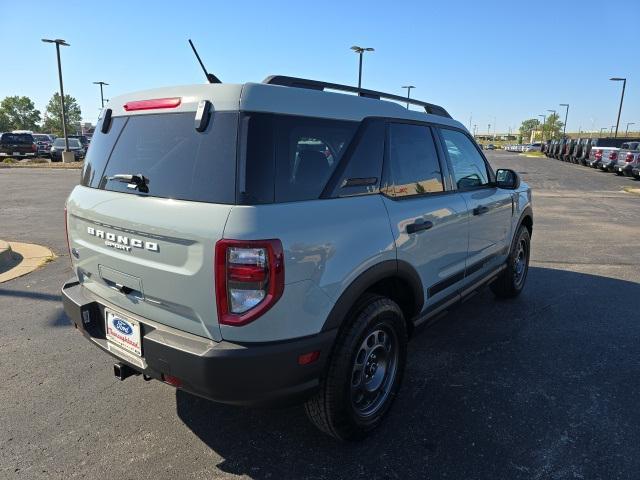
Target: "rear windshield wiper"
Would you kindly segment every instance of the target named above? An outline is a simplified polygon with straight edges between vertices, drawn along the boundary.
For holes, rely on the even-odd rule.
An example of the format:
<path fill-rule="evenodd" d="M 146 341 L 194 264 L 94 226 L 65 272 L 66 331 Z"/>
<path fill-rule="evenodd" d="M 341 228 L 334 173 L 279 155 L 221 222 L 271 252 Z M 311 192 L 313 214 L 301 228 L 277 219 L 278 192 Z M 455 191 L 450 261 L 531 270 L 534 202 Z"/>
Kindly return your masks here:
<path fill-rule="evenodd" d="M 127 183 L 127 187 L 131 189 L 136 189 L 142 193 L 148 193 L 149 191 L 148 187 L 149 179 L 141 174 L 117 174 L 107 178 L 108 180 L 119 181 L 117 182 Z"/>

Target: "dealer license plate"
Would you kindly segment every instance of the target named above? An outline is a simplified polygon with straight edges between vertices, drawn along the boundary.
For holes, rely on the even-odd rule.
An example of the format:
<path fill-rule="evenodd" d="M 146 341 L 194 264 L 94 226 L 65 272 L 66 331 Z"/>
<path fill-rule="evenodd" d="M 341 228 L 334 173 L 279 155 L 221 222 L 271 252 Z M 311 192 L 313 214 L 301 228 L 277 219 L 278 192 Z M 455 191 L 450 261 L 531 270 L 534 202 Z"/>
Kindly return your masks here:
<path fill-rule="evenodd" d="M 106 324 L 106 337 L 108 341 L 126 351 L 134 354 L 138 356 L 142 356 L 140 326 L 139 322 L 109 310 L 105 310 Z"/>

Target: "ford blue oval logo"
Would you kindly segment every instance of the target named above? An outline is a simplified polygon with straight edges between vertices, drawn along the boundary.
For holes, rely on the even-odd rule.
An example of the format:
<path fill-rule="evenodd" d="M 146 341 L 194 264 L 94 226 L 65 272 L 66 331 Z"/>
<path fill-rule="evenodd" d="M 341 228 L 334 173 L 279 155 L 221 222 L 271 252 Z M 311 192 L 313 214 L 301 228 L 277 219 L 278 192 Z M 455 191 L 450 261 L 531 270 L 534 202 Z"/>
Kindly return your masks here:
<path fill-rule="evenodd" d="M 117 330 L 127 336 L 132 334 L 133 330 L 131 326 L 126 322 L 120 319 L 116 318 L 112 319 L 112 324 L 116 330 Z"/>

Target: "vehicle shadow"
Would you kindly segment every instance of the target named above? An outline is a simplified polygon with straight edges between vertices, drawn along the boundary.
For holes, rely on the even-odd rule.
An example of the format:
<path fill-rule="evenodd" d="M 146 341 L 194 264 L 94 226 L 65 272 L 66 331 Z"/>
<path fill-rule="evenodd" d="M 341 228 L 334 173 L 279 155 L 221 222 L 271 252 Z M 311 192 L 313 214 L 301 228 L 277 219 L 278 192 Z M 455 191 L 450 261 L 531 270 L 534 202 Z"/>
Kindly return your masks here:
<path fill-rule="evenodd" d="M 407 369 L 401 393 L 384 425 L 370 438 L 360 443 L 339 443 L 313 429 L 300 407 L 278 410 L 257 410 L 219 405 L 177 390 L 177 415 L 192 432 L 225 460 L 214 467 L 228 473 L 256 479 L 293 478 L 565 478 L 615 477 L 619 471 L 623 476 L 640 468 L 640 446 L 632 433 L 640 428 L 640 420 L 634 400 L 640 395 L 640 341 L 640 284 L 617 279 L 548 268 L 531 267 L 525 292 L 515 300 L 497 302 L 486 288 L 416 335 L 410 344 Z"/>

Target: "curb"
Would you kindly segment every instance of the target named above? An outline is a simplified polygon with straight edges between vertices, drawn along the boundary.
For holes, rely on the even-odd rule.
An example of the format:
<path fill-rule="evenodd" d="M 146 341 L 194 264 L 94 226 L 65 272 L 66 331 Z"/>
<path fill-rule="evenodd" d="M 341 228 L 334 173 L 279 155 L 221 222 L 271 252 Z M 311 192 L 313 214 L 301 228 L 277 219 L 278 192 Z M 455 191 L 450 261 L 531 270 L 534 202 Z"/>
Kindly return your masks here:
<path fill-rule="evenodd" d="M 0 240 L 0 272 L 11 265 L 13 263 L 14 257 L 11 247 L 7 242 Z"/>
<path fill-rule="evenodd" d="M 55 255 L 49 248 L 40 245 L 18 242 L 12 242 L 0 241 L 0 284 L 7 281 L 17 278 L 32 272 L 55 259 Z"/>

